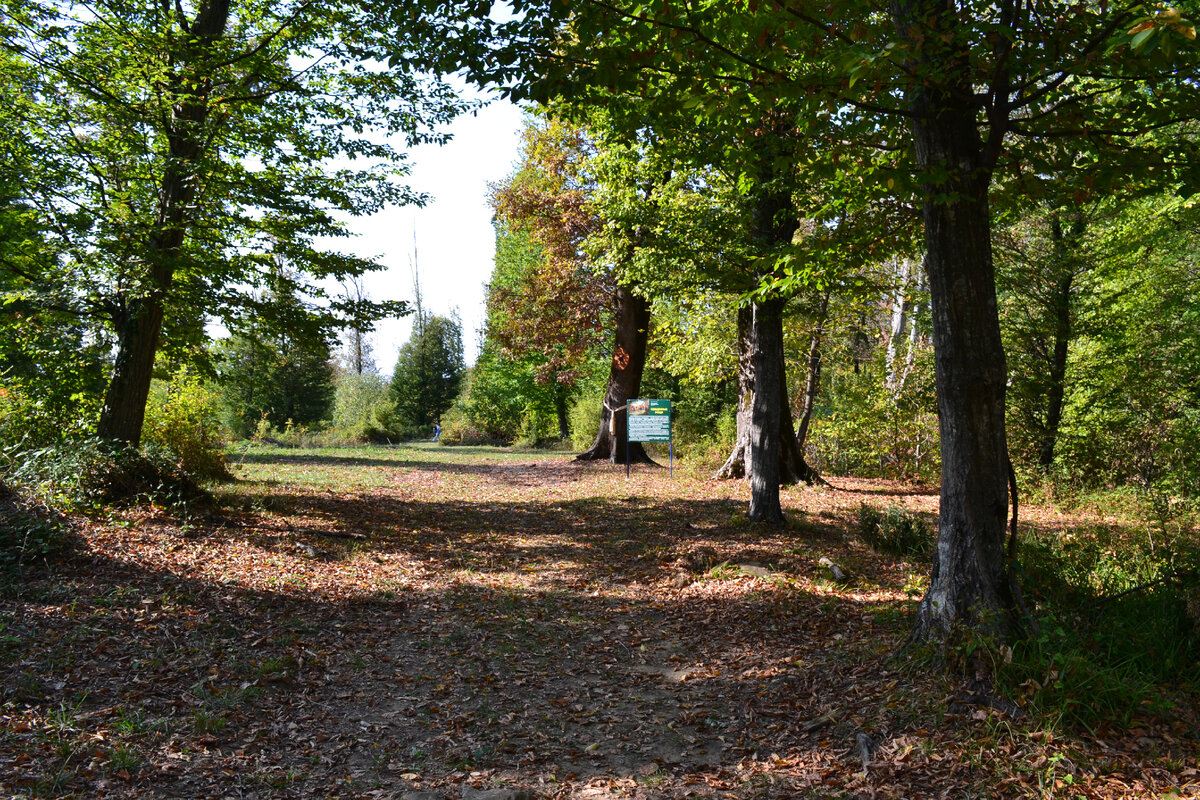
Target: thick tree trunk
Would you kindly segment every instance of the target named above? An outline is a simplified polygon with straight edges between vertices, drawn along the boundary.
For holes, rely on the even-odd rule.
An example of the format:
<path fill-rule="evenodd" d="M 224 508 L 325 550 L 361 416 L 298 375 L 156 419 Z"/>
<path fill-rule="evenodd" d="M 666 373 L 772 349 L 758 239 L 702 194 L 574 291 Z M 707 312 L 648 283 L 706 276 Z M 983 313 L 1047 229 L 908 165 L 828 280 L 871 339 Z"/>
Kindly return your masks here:
<path fill-rule="evenodd" d="M 737 316 L 738 390 L 738 402 L 736 412 L 736 439 L 730 454 L 726 461 L 713 477 L 719 479 L 745 478 L 748 454 L 754 393 L 754 375 L 752 339 L 753 315 L 751 306 L 738 307 Z"/>
<path fill-rule="evenodd" d="M 747 477 L 751 485 L 750 519 L 757 521 L 782 522 L 778 486 L 802 480 L 811 483 L 818 477 L 805 462 L 796 441 L 787 390 L 784 357 L 782 320 L 786 299 L 776 297 L 751 302 L 750 306 L 739 310 L 739 377 L 738 434 L 733 451 L 716 477 Z M 780 170 L 780 164 L 788 162 L 783 148 L 789 134 L 786 123 L 775 122 L 760 147 L 758 170 L 758 194 L 753 208 L 750 235 L 763 257 L 770 258 L 776 251 L 790 244 L 799 224 L 791 193 L 790 166 Z M 756 281 L 767 276 L 770 272 L 755 274 Z"/>
<path fill-rule="evenodd" d="M 613 463 L 626 463 L 626 415 L 624 408 L 628 400 L 638 396 L 646 359 L 650 311 L 649 302 L 626 286 L 618 286 L 616 292 L 617 303 L 615 341 L 608 382 L 596 440 L 589 450 L 578 455 L 575 459 L 584 461 L 607 460 Z M 629 460 L 633 463 L 653 463 L 640 443 L 634 442 L 629 445 Z"/>
<path fill-rule="evenodd" d="M 919 607 L 911 639 L 945 641 L 966 626 L 1006 640 L 1018 636 L 1023 629 L 1022 604 L 1004 552 L 1008 500 L 1005 413 L 1006 369 L 999 328 L 992 258 L 988 193 L 992 169 L 977 128 L 974 89 L 968 79 L 968 55 L 954 48 L 954 16 L 939 0 L 897 0 L 892 10 L 902 39 L 924 38 L 922 62 L 913 66 L 918 74 L 936 76 L 910 89 L 915 154 L 923 175 L 947 174 L 941 181 L 926 176 L 922 188 L 941 437 L 942 477 L 939 530 L 930 586 Z M 940 48 L 929 40 L 946 42 Z"/>
<path fill-rule="evenodd" d="M 772 329 L 754 324 L 762 315 L 762 303 L 756 303 L 738 309 L 738 366 L 739 398 L 737 410 L 737 436 L 730 455 L 714 476 L 718 479 L 749 478 L 754 486 L 755 459 L 752 449 L 754 431 L 762 425 L 754 418 L 758 386 L 768 387 L 765 394 L 779 407 L 769 415 L 777 429 L 778 454 L 766 468 L 777 475 L 780 484 L 787 485 L 803 482 L 810 484 L 825 482 L 806 462 L 803 455 L 803 443 L 795 436 L 786 382 L 781 324 L 777 333 Z M 778 365 L 769 371 L 767 381 L 779 380 L 772 388 L 769 382 L 760 384 L 757 379 L 759 362 L 768 351 L 777 354 Z M 784 301 L 767 301 L 777 304 L 781 323 Z M 768 309 L 767 314 L 776 313 Z"/>
<path fill-rule="evenodd" d="M 180 32 L 182 42 L 170 87 L 176 99 L 166 133 L 168 152 L 160 185 L 154 231 L 145 245 L 145 275 L 140 294 L 130 299 L 119 323 L 118 351 L 97 428 L 98 437 L 137 445 L 140 441 L 155 358 L 176 263 L 194 215 L 208 116 L 208 80 L 201 65 L 213 42 L 223 37 L 230 11 L 230 0 L 212 0 L 202 4 L 186 33 Z"/>
<path fill-rule="evenodd" d="M 783 481 L 784 460 L 782 449 L 786 440 L 791 440 L 790 414 L 786 415 L 788 424 L 787 438 L 782 435 L 785 405 L 781 407 L 779 400 L 783 384 L 782 314 L 784 301 L 779 298 L 753 303 L 753 322 L 755 390 L 753 394 L 747 465 L 751 487 L 749 518 L 755 522 L 780 523 L 784 521 L 779 494 L 780 485 Z"/>

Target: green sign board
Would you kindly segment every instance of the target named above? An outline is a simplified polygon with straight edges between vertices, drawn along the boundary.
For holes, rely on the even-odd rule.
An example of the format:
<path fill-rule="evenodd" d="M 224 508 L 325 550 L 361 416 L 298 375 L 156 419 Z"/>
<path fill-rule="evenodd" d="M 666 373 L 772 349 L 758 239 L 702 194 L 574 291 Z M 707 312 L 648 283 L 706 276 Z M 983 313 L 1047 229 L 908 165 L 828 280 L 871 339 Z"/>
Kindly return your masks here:
<path fill-rule="evenodd" d="M 664 399 L 630 399 L 627 404 L 628 414 L 628 442 L 671 442 L 671 401 Z"/>

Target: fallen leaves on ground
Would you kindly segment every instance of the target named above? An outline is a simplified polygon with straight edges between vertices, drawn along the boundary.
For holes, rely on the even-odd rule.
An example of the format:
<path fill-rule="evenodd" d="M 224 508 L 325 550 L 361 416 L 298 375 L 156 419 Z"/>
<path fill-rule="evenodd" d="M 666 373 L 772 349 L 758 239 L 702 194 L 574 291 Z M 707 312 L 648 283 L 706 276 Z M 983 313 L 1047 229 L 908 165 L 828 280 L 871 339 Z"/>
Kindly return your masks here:
<path fill-rule="evenodd" d="M 494 798 L 771 797 L 1064 797 L 1197 796 L 1199 782 L 1194 711 L 1101 736 L 1069 737 L 992 712 L 948 715 L 946 700 L 955 689 L 934 670 L 891 656 L 904 638 L 924 565 L 878 556 L 851 533 L 860 503 L 895 504 L 935 516 L 936 492 L 892 483 L 834 478 L 832 488 L 784 490 L 788 528 L 765 528 L 745 523 L 746 486 L 641 468 L 628 480 L 622 468 L 552 459 L 520 461 L 481 454 L 451 462 L 408 449 L 378 462 L 350 457 L 263 455 L 239 468 L 242 481 L 220 509 L 186 512 L 147 508 L 81 521 L 77 554 L 12 588 L 0 605 L 0 795 L 97 797 L 261 797 L 464 798 L 489 788 Z M 833 584 L 822 557 L 850 571 L 851 584 Z M 349 487 L 321 483 L 355 471 Z M 315 485 L 306 469 L 324 470 Z"/>

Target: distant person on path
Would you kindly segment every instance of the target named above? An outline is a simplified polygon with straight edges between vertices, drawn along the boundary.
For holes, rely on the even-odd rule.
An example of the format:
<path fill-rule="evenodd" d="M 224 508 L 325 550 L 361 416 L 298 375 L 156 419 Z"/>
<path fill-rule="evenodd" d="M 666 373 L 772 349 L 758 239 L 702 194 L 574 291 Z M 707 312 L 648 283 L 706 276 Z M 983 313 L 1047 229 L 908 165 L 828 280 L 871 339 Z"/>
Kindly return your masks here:
<path fill-rule="evenodd" d="M 441 430 L 440 422 L 435 422 L 434 429 L 433 441 L 438 441 L 440 436 Z"/>

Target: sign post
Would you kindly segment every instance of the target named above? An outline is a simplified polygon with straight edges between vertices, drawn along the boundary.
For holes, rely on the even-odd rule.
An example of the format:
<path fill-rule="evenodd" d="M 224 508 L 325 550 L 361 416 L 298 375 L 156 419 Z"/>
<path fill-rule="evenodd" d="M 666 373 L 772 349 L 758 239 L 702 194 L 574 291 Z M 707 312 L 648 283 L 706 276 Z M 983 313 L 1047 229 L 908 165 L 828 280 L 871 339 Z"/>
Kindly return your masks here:
<path fill-rule="evenodd" d="M 627 478 L 630 470 L 629 444 L 631 441 L 644 442 L 665 442 L 669 444 L 670 474 L 673 478 L 673 442 L 671 432 L 671 401 L 664 399 L 632 399 L 627 402 L 627 425 L 626 450 Z"/>

